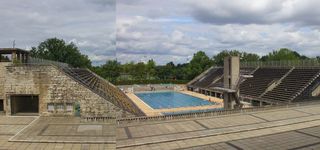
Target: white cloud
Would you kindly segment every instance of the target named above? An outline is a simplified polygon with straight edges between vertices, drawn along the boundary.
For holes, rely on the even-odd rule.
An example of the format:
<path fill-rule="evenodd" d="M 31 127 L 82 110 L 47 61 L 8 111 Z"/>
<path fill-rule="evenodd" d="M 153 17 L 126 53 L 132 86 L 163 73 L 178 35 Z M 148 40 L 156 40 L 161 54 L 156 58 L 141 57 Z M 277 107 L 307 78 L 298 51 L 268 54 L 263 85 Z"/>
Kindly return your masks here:
<path fill-rule="evenodd" d="M 49 38 L 56 37 L 68 41 L 76 41 L 77 45 L 83 53 L 89 55 L 90 59 L 96 64 L 100 64 L 105 62 L 105 60 L 96 59 L 96 57 L 91 57 L 92 52 L 98 55 L 106 56 L 115 55 L 115 28 L 115 0 L 95 0 L 91 1 L 83 0 L 34 0 L 30 1 L 18 0 L 12 0 L 8 1 L 0 1 L 0 17 L 1 21 L 0 26 L 1 32 L 0 43 L 0 47 L 12 47 L 12 40 L 16 40 L 16 46 L 22 48 L 36 46 L 41 42 Z"/>
<path fill-rule="evenodd" d="M 320 10 L 316 8 L 320 2 L 315 0 L 261 0 L 257 1 L 237 0 L 226 1 L 220 0 L 181 0 L 171 1 L 167 0 L 163 1 L 133 0 L 119 0 L 117 4 L 117 52 L 126 57 L 125 61 L 138 59 L 145 55 L 158 57 L 161 64 L 167 63 L 168 61 L 181 62 L 186 62 L 185 57 L 190 56 L 198 50 L 202 50 L 211 56 L 225 49 L 234 49 L 257 53 L 263 55 L 273 50 L 285 47 L 290 48 L 311 57 L 320 55 L 320 42 L 319 38 Z M 174 57 L 180 57 L 184 59 L 178 59 Z"/>
<path fill-rule="evenodd" d="M 78 45 L 82 52 L 88 55 L 95 64 L 102 64 L 108 59 L 113 59 L 117 56 L 118 60 L 124 62 L 149 58 L 157 60 L 159 64 L 164 64 L 170 61 L 179 62 L 186 62 L 197 50 L 202 50 L 211 56 L 225 49 L 235 49 L 258 53 L 262 55 L 279 48 L 288 47 L 308 56 L 320 56 L 320 36 L 320 9 L 316 8 L 320 5 L 319 0 L 260 0 L 256 1 L 240 0 L 174 0 L 163 0 L 159 1 L 143 0 L 94 0 L 90 1 L 84 0 L 36 0 L 30 1 L 16 0 L 0 1 L 0 26 L 1 32 L 0 47 L 12 47 L 12 41 L 16 39 L 16 46 L 23 48 L 34 46 L 48 38 L 55 37 L 74 42 Z"/>

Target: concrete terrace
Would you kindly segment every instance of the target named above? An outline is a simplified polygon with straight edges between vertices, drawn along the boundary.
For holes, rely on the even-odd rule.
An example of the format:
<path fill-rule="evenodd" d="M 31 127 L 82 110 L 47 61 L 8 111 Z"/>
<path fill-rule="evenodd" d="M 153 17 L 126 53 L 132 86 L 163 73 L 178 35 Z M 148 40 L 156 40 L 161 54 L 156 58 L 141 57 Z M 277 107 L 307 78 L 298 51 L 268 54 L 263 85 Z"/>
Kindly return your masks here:
<path fill-rule="evenodd" d="M 298 104 L 288 107 L 277 107 L 264 110 L 260 109 L 251 111 L 231 114 L 206 117 L 188 118 L 160 120 L 147 120 L 133 121 L 129 122 L 121 119 L 116 122 L 85 122 L 73 117 L 32 117 L 0 116 L 0 149 L 82 149 L 86 150 L 95 149 L 122 149 L 124 150 L 139 149 L 143 150 L 156 149 L 238 149 L 320 149 L 320 103 L 311 103 L 303 106 Z"/>
<path fill-rule="evenodd" d="M 320 149 L 320 104 L 312 104 L 314 105 L 274 109 L 262 111 L 257 111 L 230 115 L 185 119 L 179 119 L 164 121 L 146 121 L 119 125 L 117 131 L 117 149 L 129 150 L 130 149 L 202 149 L 313 149 Z"/>
<path fill-rule="evenodd" d="M 28 117 L 0 116 L 0 149 L 25 150 L 45 149 L 46 150 L 55 149 L 68 150 L 72 149 L 76 150 L 81 149 L 85 150 L 108 149 L 115 149 L 115 129 L 116 127 L 114 123 L 82 123 L 79 118 L 67 117 Z"/>

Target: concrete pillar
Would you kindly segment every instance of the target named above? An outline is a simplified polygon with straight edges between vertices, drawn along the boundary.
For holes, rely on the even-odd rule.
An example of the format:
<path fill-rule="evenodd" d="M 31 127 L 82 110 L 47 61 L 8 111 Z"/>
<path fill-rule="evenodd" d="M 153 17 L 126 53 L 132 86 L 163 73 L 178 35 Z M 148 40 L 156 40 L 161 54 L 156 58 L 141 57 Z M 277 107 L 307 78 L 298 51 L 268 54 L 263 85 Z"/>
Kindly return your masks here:
<path fill-rule="evenodd" d="M 25 54 L 23 53 L 21 53 L 21 62 L 24 63 L 25 61 Z"/>
<path fill-rule="evenodd" d="M 240 73 L 240 58 L 238 57 L 233 56 L 231 57 L 226 57 L 224 60 L 224 88 L 235 90 L 236 90 L 236 86 L 238 82 Z M 240 94 L 238 93 L 230 93 L 226 91 L 226 92 L 223 93 L 224 97 L 224 109 L 228 110 L 229 109 L 234 109 L 235 101 L 235 94 Z"/>
<path fill-rule="evenodd" d="M 17 58 L 16 51 L 13 51 L 12 54 L 11 58 L 12 56 L 12 62 L 16 60 Z"/>
<path fill-rule="evenodd" d="M 28 63 L 29 59 L 28 61 L 29 57 L 29 54 L 26 54 L 25 64 L 26 63 Z"/>
<path fill-rule="evenodd" d="M 21 61 L 21 53 L 17 52 L 17 59 L 20 63 Z"/>
<path fill-rule="evenodd" d="M 9 115 L 7 116 L 11 115 L 11 96 L 10 95 L 6 95 L 5 99 L 4 100 L 4 109 L 6 113 L 6 115 Z"/>
<path fill-rule="evenodd" d="M 226 57 L 224 60 L 224 86 L 225 88 L 234 89 L 236 84 L 237 84 L 239 78 L 240 72 L 240 58 L 238 57 Z"/>

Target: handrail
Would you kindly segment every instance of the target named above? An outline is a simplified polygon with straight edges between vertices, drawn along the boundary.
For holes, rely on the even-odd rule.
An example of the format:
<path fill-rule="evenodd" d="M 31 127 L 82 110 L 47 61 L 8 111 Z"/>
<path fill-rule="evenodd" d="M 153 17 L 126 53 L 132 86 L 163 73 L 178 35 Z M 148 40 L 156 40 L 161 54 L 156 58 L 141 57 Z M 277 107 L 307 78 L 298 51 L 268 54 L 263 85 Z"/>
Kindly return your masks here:
<path fill-rule="evenodd" d="M 162 116 L 151 116 L 139 117 L 123 118 L 117 119 L 117 124 L 120 125 L 124 125 L 128 123 L 136 123 L 150 121 L 154 121 L 182 119 L 190 119 L 195 118 L 208 117 L 226 115 L 234 114 L 239 113 L 245 113 L 259 111 L 270 110 L 284 108 L 288 108 L 305 106 L 317 104 L 320 104 L 320 100 L 315 100 L 313 101 L 305 102 L 293 103 L 278 105 L 267 106 L 257 107 L 246 108 L 229 110 L 218 110 L 202 112 L 198 112 L 185 114 L 177 114 Z"/>
<path fill-rule="evenodd" d="M 309 81 L 309 82 L 304 85 L 304 87 L 297 92 L 296 95 L 295 95 L 290 99 L 292 100 L 298 97 L 308 86 L 320 76 L 320 69 Z"/>
<path fill-rule="evenodd" d="M 295 67 L 312 68 L 319 68 L 320 66 L 320 62 L 318 60 L 314 59 L 309 59 L 311 60 L 290 60 L 272 61 L 260 61 L 244 62 L 240 62 L 240 66 L 243 67 L 281 67 Z"/>
<path fill-rule="evenodd" d="M 134 103 L 133 103 L 127 95 L 123 93 L 122 92 L 119 88 L 115 86 L 106 80 L 102 78 L 90 70 L 88 68 L 87 70 L 93 74 L 93 75 L 101 80 L 110 86 L 112 86 L 114 88 L 121 94 L 126 98 L 127 98 L 127 102 L 128 102 L 132 105 L 138 110 L 140 111 L 139 114 L 145 115 L 145 113 Z"/>
<path fill-rule="evenodd" d="M 29 56 L 28 61 L 27 63 L 22 63 L 25 64 L 41 64 L 54 65 L 60 67 L 69 67 L 69 64 L 55 61 L 38 58 L 30 57 Z"/>

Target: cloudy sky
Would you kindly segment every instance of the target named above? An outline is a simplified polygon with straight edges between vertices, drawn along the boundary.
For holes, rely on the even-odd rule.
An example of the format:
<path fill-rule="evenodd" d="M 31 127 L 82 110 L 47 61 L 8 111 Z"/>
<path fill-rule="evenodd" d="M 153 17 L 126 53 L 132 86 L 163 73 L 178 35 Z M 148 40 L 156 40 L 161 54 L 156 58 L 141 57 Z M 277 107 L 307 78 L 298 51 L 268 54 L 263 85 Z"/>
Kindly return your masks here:
<path fill-rule="evenodd" d="M 236 49 L 248 52 L 254 52 L 262 55 L 279 48 L 285 47 L 293 49 L 307 56 L 320 56 L 320 16 L 320 0 L 216 0 L 27 0 L 0 0 L 0 27 L 1 31 L 0 42 L 0 47 L 12 47 L 12 41 L 16 39 L 16 47 L 29 48 L 38 44 L 48 38 L 55 37 L 76 43 L 83 53 L 88 55 L 95 65 L 103 64 L 106 60 L 117 58 L 120 62 L 156 60 L 159 65 L 172 61 L 179 63 L 188 61 L 196 51 L 203 50 L 210 56 L 226 49 Z"/>
<path fill-rule="evenodd" d="M 81 49 L 82 53 L 87 54 L 93 62 L 95 64 L 99 64 L 104 63 L 107 59 L 114 58 L 116 50 L 115 39 L 116 35 L 115 12 L 115 0 L 1 0 L 0 3 L 0 47 L 12 47 L 12 41 L 16 40 L 16 47 L 29 49 L 32 46 L 36 46 L 41 42 L 49 38 L 56 37 L 64 40 L 68 42 L 73 42 Z"/>
<path fill-rule="evenodd" d="M 202 50 L 211 56 L 225 49 L 236 49 L 248 52 L 254 52 L 262 55 L 279 48 L 285 47 L 293 49 L 307 56 L 320 56 L 320 17 L 319 0 L 163 0 L 159 1 L 151 0 L 117 0 L 116 8 L 117 12 L 117 55 L 118 59 L 123 61 L 153 59 L 160 63 L 164 63 L 169 61 L 180 62 L 184 62 L 190 59 L 190 56 L 198 50 Z"/>

